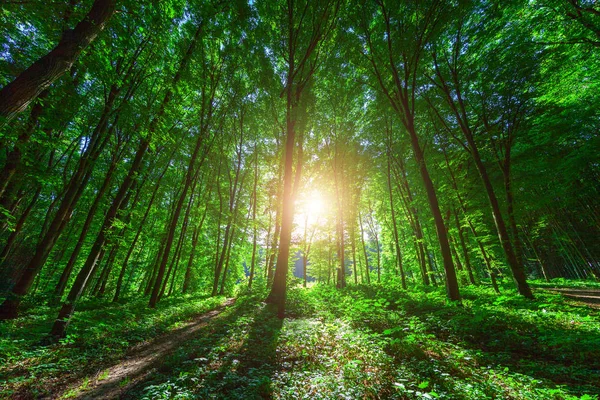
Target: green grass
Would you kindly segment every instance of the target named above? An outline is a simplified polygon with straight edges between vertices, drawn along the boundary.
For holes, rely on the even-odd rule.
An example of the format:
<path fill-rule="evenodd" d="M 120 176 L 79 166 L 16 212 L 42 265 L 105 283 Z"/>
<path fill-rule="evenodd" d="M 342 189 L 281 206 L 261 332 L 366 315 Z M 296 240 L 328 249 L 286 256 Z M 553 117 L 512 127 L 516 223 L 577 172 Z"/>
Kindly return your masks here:
<path fill-rule="evenodd" d="M 421 399 L 595 399 L 600 391 L 600 320 L 597 310 L 568 304 L 558 295 L 541 291 L 534 302 L 523 299 L 506 286 L 501 297 L 486 288 L 463 288 L 464 299 L 462 307 L 447 303 L 442 288 L 426 288 L 405 292 L 389 285 L 351 286 L 344 290 L 321 286 L 306 290 L 301 288 L 291 289 L 288 299 L 288 318 L 282 321 L 276 318 L 273 310 L 258 301 L 263 294 L 242 301 L 222 316 L 196 341 L 186 344 L 151 381 L 135 389 L 131 397 L 147 399 L 194 398 L 257 399 L 261 398 L 306 399 L 360 398 Z"/>
<path fill-rule="evenodd" d="M 11 321 L 0 323 L 0 398 L 22 395 L 29 397 L 43 397 L 87 375 L 91 375 L 122 358 L 127 350 L 135 344 L 151 339 L 174 328 L 183 321 L 197 314 L 213 309 L 222 303 L 225 298 L 189 297 L 168 298 L 161 302 L 155 310 L 147 308 L 147 299 L 141 299 L 125 304 L 106 303 L 98 300 L 83 302 L 79 307 L 68 329 L 68 336 L 58 344 L 50 346 L 44 346 L 39 343 L 49 331 L 59 310 L 42 306 L 31 309 L 26 316 Z"/>
<path fill-rule="evenodd" d="M 581 289 L 600 289 L 600 282 L 591 280 L 571 280 L 563 278 L 556 278 L 550 280 L 547 282 L 543 280 L 538 280 L 530 282 L 531 286 L 535 287 L 548 288 L 558 288 Z"/>
<path fill-rule="evenodd" d="M 396 370 L 404 370 L 410 386 L 402 382 L 403 394 L 409 398 L 424 397 L 425 389 L 433 391 L 432 397 L 449 398 L 479 398 L 558 399 L 597 395 L 600 391 L 600 319 L 597 310 L 582 306 L 572 306 L 564 302 L 560 295 L 538 291 L 535 302 L 524 299 L 508 288 L 504 288 L 503 295 L 497 296 L 489 288 L 462 288 L 464 299 L 462 307 L 447 303 L 443 292 L 437 288 L 406 292 L 387 286 L 357 286 L 336 294 L 329 288 L 317 288 L 309 296 L 314 308 L 324 315 L 326 320 L 343 320 L 358 330 L 381 340 L 382 346 L 394 360 Z M 428 385 L 420 390 L 414 385 L 426 381 Z M 298 299 L 297 304 L 307 303 Z"/>
<path fill-rule="evenodd" d="M 523 299 L 507 284 L 499 297 L 488 287 L 462 287 L 463 306 L 447 303 L 443 288 L 415 288 L 406 292 L 398 289 L 398 283 L 390 282 L 382 285 L 350 286 L 343 290 L 317 285 L 309 289 L 295 288 L 289 291 L 287 317 L 283 320 L 276 318 L 274 310 L 260 301 L 266 294 L 259 290 L 245 294 L 168 357 L 151 377 L 129 391 L 128 398 L 157 399 L 189 399 L 193 398 L 254 399 L 268 398 L 301 399 L 597 399 L 600 392 L 600 315 L 597 309 L 572 305 L 557 294 L 538 290 L 534 302 Z M 21 342 L 14 345 L 16 353 L 3 371 L 27 370 L 23 383 L 16 383 L 18 375 L 12 374 L 9 388 L 27 388 L 33 394 L 40 388 L 31 380 L 33 375 L 48 380 L 61 377 L 67 370 L 56 367 L 52 373 L 42 368 L 35 352 L 49 352 L 51 362 L 75 365 L 77 359 L 88 361 L 108 351 L 106 334 L 72 329 L 78 337 L 51 348 L 41 348 Z M 139 320 L 153 322 L 162 333 L 187 316 L 217 304 L 205 299 L 174 299 L 156 312 L 146 310 L 143 305 L 118 308 L 121 313 L 126 309 L 143 316 Z M 111 335 L 121 353 L 102 356 L 117 359 L 133 340 L 125 338 L 140 330 L 147 334 L 153 330 L 141 324 L 121 335 L 116 327 Z M 84 327 L 84 321 L 93 321 L 100 311 L 85 311 L 73 328 Z M 84 338 L 96 344 L 78 343 Z M 131 327 L 130 321 L 121 327 Z"/>

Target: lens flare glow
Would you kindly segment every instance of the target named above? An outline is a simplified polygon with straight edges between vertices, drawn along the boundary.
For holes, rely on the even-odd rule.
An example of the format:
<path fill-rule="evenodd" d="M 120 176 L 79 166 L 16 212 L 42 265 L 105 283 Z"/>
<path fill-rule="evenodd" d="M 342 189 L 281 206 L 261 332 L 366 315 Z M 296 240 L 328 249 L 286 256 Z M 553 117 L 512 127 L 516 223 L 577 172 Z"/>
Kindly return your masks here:
<path fill-rule="evenodd" d="M 319 192 L 314 191 L 310 195 L 306 200 L 305 207 L 304 211 L 309 218 L 316 218 L 324 212 L 325 208 L 325 203 L 322 196 Z"/>

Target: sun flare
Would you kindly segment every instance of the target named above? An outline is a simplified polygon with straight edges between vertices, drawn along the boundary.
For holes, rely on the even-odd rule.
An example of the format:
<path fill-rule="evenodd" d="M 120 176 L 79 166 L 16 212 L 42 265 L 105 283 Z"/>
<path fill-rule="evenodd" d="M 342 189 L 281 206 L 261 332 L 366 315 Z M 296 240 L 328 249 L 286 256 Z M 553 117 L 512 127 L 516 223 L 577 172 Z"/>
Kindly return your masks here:
<path fill-rule="evenodd" d="M 303 232 L 307 229 L 313 229 L 323 221 L 327 212 L 327 199 L 317 190 L 313 190 L 305 193 L 300 198 L 297 218 L 298 224 L 298 233 Z"/>
<path fill-rule="evenodd" d="M 317 191 L 313 191 L 310 195 L 306 200 L 305 208 L 304 213 L 310 218 L 316 218 L 324 212 L 325 208 L 325 203 L 321 193 Z"/>

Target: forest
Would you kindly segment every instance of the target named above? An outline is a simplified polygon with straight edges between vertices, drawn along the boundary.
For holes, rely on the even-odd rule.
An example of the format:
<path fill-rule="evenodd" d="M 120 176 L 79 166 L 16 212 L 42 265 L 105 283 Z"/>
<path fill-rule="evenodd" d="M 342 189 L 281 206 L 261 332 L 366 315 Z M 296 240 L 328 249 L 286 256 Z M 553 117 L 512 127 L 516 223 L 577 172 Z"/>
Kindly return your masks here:
<path fill-rule="evenodd" d="M 562 399 L 599 400 L 600 382 L 600 1 L 590 0 L 2 0 L 0 6 L 0 399 Z"/>

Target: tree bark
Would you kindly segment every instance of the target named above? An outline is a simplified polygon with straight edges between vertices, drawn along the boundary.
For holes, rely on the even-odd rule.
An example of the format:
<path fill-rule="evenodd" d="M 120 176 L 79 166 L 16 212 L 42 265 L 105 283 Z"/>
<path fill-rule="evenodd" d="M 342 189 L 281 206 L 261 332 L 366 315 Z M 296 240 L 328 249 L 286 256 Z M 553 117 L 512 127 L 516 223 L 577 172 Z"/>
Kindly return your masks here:
<path fill-rule="evenodd" d="M 464 146 L 470 153 L 474 161 L 487 195 L 491 209 L 498 236 L 519 293 L 526 298 L 533 299 L 533 295 L 531 289 L 528 284 L 523 266 L 518 260 L 508 232 L 504 218 L 501 212 L 500 206 L 486 168 L 483 162 L 470 125 L 468 116 L 461 92 L 461 87 L 458 76 L 458 72 L 455 67 L 450 66 L 451 82 L 453 89 L 449 86 L 438 65 L 437 60 L 434 53 L 434 62 L 436 74 L 440 82 L 436 84 L 445 96 L 446 101 L 450 107 L 467 142 L 468 146 Z M 456 61 L 456 53 L 459 49 L 457 48 L 455 52 L 454 61 Z"/>
<path fill-rule="evenodd" d="M 116 169 L 119 158 L 118 155 L 119 149 L 117 148 L 103 182 L 96 195 L 90 207 L 85 221 L 81 229 L 81 232 L 76 244 L 55 288 L 54 292 L 49 302 L 49 305 L 55 305 L 59 303 L 70 277 L 76 261 L 83 246 L 84 242 L 102 199 L 109 187 Z"/>
<path fill-rule="evenodd" d="M 362 246 L 365 260 L 365 274 L 367 282 L 367 284 L 370 284 L 370 275 L 368 257 L 366 245 L 364 239 L 364 232 L 361 213 L 359 210 L 359 222 Z"/>
<path fill-rule="evenodd" d="M 45 263 L 51 251 L 70 219 L 73 210 L 90 178 L 95 162 L 109 140 L 109 135 L 106 134 L 111 110 L 119 89 L 113 85 L 98 123 L 92 134 L 86 150 L 79 160 L 76 170 L 70 180 L 60 205 L 48 229 L 39 242 L 32 258 L 19 280 L 0 307 L 0 320 L 17 318 L 18 314 L 18 309 L 23 298 L 28 292 L 35 278 Z"/>
<path fill-rule="evenodd" d="M 256 257 L 257 243 L 257 223 L 256 219 L 257 203 L 257 195 L 258 173 L 258 153 L 257 148 L 255 143 L 254 150 L 255 154 L 254 165 L 255 170 L 254 173 L 254 180 L 252 196 L 252 210 L 253 232 L 253 243 L 251 261 L 250 274 L 249 278 L 248 287 L 251 289 L 255 272 Z"/>
<path fill-rule="evenodd" d="M 391 149 L 388 149 L 387 154 L 387 178 L 389 197 L 390 206 L 392 223 L 394 239 L 394 246 L 396 254 L 396 259 L 400 274 L 402 287 L 405 291 L 407 288 L 406 279 L 402 262 L 402 256 L 399 243 L 399 238 L 394 205 L 393 198 L 393 188 L 391 182 Z"/>
<path fill-rule="evenodd" d="M 90 11 L 83 20 L 78 23 L 74 29 L 65 31 L 57 46 L 47 54 L 34 63 L 0 91 L 0 128 L 11 121 L 17 114 L 25 110 L 30 103 L 43 91 L 47 88 L 57 79 L 69 70 L 79 55 L 96 37 L 103 29 L 115 11 L 117 0 L 95 0 Z"/>
<path fill-rule="evenodd" d="M 77 275 L 68 295 L 59 312 L 58 316 L 53 325 L 50 335 L 55 339 L 65 337 L 66 329 L 75 310 L 76 304 L 87 285 L 88 281 L 93 275 L 97 269 L 97 265 L 104 255 L 107 237 L 114 227 L 113 223 L 119 211 L 127 204 L 132 191 L 131 188 L 134 182 L 134 176 L 130 175 L 132 170 L 136 171 L 141 163 L 141 158 L 137 153 L 130 169 L 130 174 L 128 174 L 116 195 L 109 209 L 106 214 L 100 231 L 82 268 Z"/>

